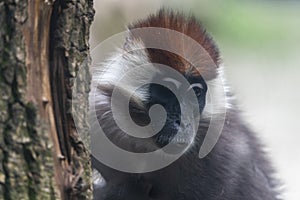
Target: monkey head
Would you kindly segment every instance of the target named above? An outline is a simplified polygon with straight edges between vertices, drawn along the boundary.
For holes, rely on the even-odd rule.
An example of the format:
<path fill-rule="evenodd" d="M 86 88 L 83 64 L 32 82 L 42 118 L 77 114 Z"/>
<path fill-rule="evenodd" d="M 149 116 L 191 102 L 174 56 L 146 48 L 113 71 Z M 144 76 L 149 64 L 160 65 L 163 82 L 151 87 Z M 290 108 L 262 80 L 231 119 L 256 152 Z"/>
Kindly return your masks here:
<path fill-rule="evenodd" d="M 138 22 L 129 26 L 129 34 L 122 49 L 105 64 L 99 75 L 95 100 L 95 107 L 100 125 L 109 139 L 118 146 L 126 150 L 137 153 L 154 151 L 169 145 L 164 151 L 172 154 L 187 148 L 194 142 L 201 116 L 203 117 L 205 112 L 208 87 L 207 82 L 218 78 L 219 54 L 217 47 L 201 25 L 192 17 L 186 17 L 180 14 L 165 10 L 161 10 L 157 15 L 153 15 L 143 21 Z M 120 85 L 119 81 L 124 74 L 130 74 L 129 78 Z M 133 123 L 141 127 L 147 127 L 149 129 L 127 128 Z M 127 127 L 126 131 L 119 126 Z M 118 91 L 118 95 L 114 95 L 114 91 Z M 128 96 L 128 104 L 124 101 Z M 123 109 L 128 107 L 128 111 Z M 129 114 L 125 117 L 124 113 Z M 138 83 L 139 87 L 135 87 Z"/>

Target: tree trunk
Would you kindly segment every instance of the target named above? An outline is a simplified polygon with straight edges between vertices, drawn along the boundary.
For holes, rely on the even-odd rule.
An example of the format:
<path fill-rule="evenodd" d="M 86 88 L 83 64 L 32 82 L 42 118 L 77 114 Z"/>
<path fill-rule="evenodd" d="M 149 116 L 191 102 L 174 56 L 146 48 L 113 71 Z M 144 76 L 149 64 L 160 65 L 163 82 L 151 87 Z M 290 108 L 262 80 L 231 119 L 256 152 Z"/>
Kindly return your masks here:
<path fill-rule="evenodd" d="M 87 94 L 89 90 L 90 78 L 88 69 L 89 57 L 89 48 L 88 43 L 89 29 L 94 13 L 92 0 L 0 0 L 0 122 L 0 199 L 10 200 L 29 199 L 43 200 L 48 199 L 91 199 L 91 174 L 89 154 L 78 135 L 75 127 L 74 120 L 79 121 L 80 131 L 88 132 L 88 126 L 85 121 L 88 104 Z M 76 107 L 77 111 L 76 120 L 72 115 L 72 91 L 77 75 L 80 82 L 77 93 L 81 94 L 80 105 Z M 86 58 L 88 62 L 81 64 Z"/>

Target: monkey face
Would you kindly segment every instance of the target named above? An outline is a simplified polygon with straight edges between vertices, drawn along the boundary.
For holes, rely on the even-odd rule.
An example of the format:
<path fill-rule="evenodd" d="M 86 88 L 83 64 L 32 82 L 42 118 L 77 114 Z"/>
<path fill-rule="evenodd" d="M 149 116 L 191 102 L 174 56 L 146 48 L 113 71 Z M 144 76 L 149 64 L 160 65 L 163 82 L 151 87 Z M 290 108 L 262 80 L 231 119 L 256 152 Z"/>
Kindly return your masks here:
<path fill-rule="evenodd" d="M 170 148 L 168 153 L 175 154 L 179 153 L 178 150 L 182 151 L 192 143 L 197 132 L 198 124 L 200 119 L 200 115 L 204 109 L 206 101 L 207 86 L 204 80 L 200 75 L 184 74 L 181 76 L 188 82 L 188 88 L 180 80 L 176 80 L 164 73 L 152 78 L 154 83 L 156 79 L 162 80 L 164 84 L 158 84 L 152 83 L 141 86 L 135 91 L 127 91 L 121 88 L 121 94 L 114 105 L 119 111 L 123 107 L 128 105 L 124 105 L 123 97 L 130 93 L 129 109 L 130 119 L 139 126 L 143 127 L 150 125 L 150 129 L 159 130 L 156 134 L 148 138 L 140 138 L 129 135 L 120 129 L 116 123 L 112 114 L 110 105 L 102 102 L 111 102 L 111 96 L 114 88 L 99 87 L 102 98 L 98 98 L 100 102 L 96 107 L 98 119 L 101 126 L 109 139 L 116 145 L 126 150 L 136 152 L 151 152 L 164 147 L 169 144 L 174 146 L 177 151 L 172 152 L 174 148 Z M 166 118 L 162 128 L 158 128 L 162 122 L 160 116 L 151 119 L 149 111 L 156 105 L 161 105 L 165 111 Z M 192 93 L 196 98 L 196 102 L 190 99 Z M 122 111 L 116 114 L 122 114 Z"/>
<path fill-rule="evenodd" d="M 168 85 L 176 90 L 180 90 L 180 99 L 169 89 L 165 86 L 157 84 L 150 84 L 147 86 L 141 87 L 139 90 L 147 91 L 148 95 L 147 99 L 143 101 L 142 107 L 136 106 L 136 103 L 131 103 L 130 106 L 130 114 L 133 120 L 140 126 L 145 126 L 152 122 L 148 112 L 151 107 L 157 104 L 163 106 L 166 112 L 167 116 L 165 124 L 161 130 L 156 135 L 152 137 L 153 143 L 157 148 L 162 148 L 170 143 L 171 145 L 186 147 L 193 142 L 194 137 L 197 131 L 197 128 L 194 122 L 195 120 L 199 120 L 199 111 L 201 114 L 205 106 L 206 98 L 207 86 L 204 80 L 201 76 L 185 75 L 184 76 L 189 81 L 190 86 L 186 91 L 182 90 L 180 82 L 167 76 L 159 77 L 167 82 L 163 85 Z M 193 118 L 186 118 L 182 116 L 183 114 L 180 106 L 185 106 L 185 108 Z M 186 98 L 190 92 L 193 92 L 197 99 L 197 103 L 192 103 L 191 99 Z M 152 125 L 155 126 L 155 121 Z M 174 153 L 179 153 L 175 151 Z M 134 102 L 134 100 L 130 101 Z"/>

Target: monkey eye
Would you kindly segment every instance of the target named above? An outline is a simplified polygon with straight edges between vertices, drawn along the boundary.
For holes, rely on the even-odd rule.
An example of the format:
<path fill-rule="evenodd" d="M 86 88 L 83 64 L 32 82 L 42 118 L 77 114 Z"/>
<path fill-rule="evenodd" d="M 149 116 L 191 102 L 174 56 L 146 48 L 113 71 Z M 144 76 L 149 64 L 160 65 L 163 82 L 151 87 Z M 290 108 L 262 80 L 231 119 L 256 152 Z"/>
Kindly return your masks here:
<path fill-rule="evenodd" d="M 151 120 L 149 117 L 148 113 L 148 109 L 147 109 L 145 104 L 141 101 L 136 101 L 136 99 L 131 99 L 130 104 L 129 102 L 130 115 L 132 118 L 134 122 L 141 126 L 145 126 L 149 124 Z"/>
<path fill-rule="evenodd" d="M 130 110 L 136 113 L 145 114 L 147 114 L 148 110 L 147 111 L 146 107 L 142 101 L 138 101 L 135 99 L 132 100 L 131 98 L 131 101 L 129 103 Z"/>
<path fill-rule="evenodd" d="M 195 88 L 196 87 L 202 89 L 204 89 L 204 86 L 200 83 L 193 83 L 193 85 L 192 83 L 188 89 L 189 90 L 193 88 L 194 90 Z"/>
<path fill-rule="evenodd" d="M 203 92 L 204 88 L 204 86 L 200 83 L 194 83 L 193 85 L 192 83 L 188 89 L 189 92 L 192 88 L 194 91 L 196 96 L 199 97 L 200 97 Z"/>

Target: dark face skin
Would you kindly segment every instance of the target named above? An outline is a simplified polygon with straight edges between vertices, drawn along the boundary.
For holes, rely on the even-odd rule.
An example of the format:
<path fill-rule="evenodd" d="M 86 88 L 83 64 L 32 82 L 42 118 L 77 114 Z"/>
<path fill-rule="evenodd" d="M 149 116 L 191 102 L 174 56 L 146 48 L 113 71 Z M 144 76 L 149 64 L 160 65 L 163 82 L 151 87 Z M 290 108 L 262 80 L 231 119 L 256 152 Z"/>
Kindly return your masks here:
<path fill-rule="evenodd" d="M 152 139 L 153 139 L 158 148 L 162 148 L 170 142 L 178 131 L 181 121 L 181 111 L 179 102 L 175 95 L 168 88 L 161 85 L 155 84 L 150 84 L 149 91 L 149 100 L 145 103 L 145 107 L 146 107 L 144 112 L 137 108 L 131 106 L 130 113 L 132 118 L 135 122 L 141 126 L 149 125 L 150 119 L 147 112 L 151 106 L 157 104 L 162 105 L 165 109 L 167 113 L 167 117 L 165 125 L 160 132 L 155 135 Z M 207 86 L 204 80 L 201 76 L 193 77 L 195 76 L 184 76 L 189 82 L 191 86 L 189 90 L 193 90 L 198 100 L 198 105 L 186 104 L 194 111 L 193 106 L 199 106 L 198 108 L 201 114 L 205 106 L 206 94 L 207 90 Z M 174 83 L 170 83 L 175 87 L 177 87 Z M 183 93 L 183 98 L 185 97 Z M 186 101 L 189 102 L 189 100 Z"/>

